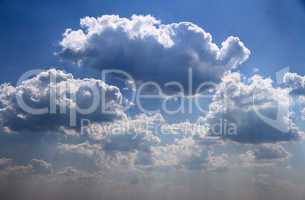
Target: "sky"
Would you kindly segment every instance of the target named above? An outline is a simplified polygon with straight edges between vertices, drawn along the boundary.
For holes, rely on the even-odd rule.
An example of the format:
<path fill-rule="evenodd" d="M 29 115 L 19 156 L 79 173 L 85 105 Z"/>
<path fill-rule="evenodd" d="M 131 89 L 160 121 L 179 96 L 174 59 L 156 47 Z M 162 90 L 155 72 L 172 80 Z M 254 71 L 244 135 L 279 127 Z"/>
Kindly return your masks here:
<path fill-rule="evenodd" d="M 303 200 L 305 196 L 305 155 L 304 131 L 305 109 L 305 0 L 209 0 L 167 1 L 67 0 L 30 0 L 26 1 L 0 0 L 0 133 L 0 199 L 93 199 L 246 199 L 282 199 Z"/>
<path fill-rule="evenodd" d="M 305 63 L 303 53 L 305 49 L 305 41 L 304 37 L 305 31 L 305 5 L 301 0 L 284 1 L 286 0 L 252 1 L 235 0 L 231 1 L 220 0 L 190 1 L 175 1 L 174 3 L 161 1 L 134 1 L 130 2 L 113 0 L 105 1 L 90 0 L 86 1 L 47 1 L 31 0 L 27 1 L 9 0 L 0 0 L 1 17 L 0 22 L 1 27 L 0 34 L 1 45 L 0 49 L 2 74 L 1 80 L 10 82 L 20 76 L 27 69 L 61 65 L 69 69 L 68 63 L 62 64 L 53 54 L 58 48 L 58 43 L 64 30 L 69 27 L 71 28 L 78 27 L 80 18 L 87 16 L 100 16 L 106 14 L 117 14 L 123 17 L 128 17 L 134 14 L 151 14 L 165 23 L 170 23 L 182 21 L 191 21 L 200 26 L 213 35 L 214 41 L 218 44 L 230 35 L 238 35 L 253 52 L 250 59 L 245 65 L 244 70 L 251 73 L 254 68 L 258 68 L 266 75 L 273 75 L 276 70 L 288 66 L 296 72 L 304 72 L 303 67 Z"/>

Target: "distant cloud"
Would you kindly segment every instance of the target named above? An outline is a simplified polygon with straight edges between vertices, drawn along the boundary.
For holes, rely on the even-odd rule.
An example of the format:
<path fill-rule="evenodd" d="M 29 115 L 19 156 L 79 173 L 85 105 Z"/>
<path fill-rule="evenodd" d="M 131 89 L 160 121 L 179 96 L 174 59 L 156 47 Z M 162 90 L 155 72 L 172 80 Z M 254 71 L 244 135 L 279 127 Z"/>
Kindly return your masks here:
<path fill-rule="evenodd" d="M 12 159 L 6 158 L 0 158 L 0 170 L 2 170 L 6 168 L 11 165 L 12 165 L 13 161 Z"/>
<path fill-rule="evenodd" d="M 43 160 L 36 159 L 32 159 L 30 162 L 30 166 L 32 167 L 32 171 L 35 173 L 46 174 L 52 173 L 52 165 L 49 163 Z"/>
<path fill-rule="evenodd" d="M 177 81 L 185 85 L 187 84 L 187 77 L 188 67 L 193 68 L 193 78 L 195 86 L 205 81 L 213 81 L 218 82 L 226 71 L 233 69 L 237 67 L 248 59 L 250 52 L 239 38 L 230 36 L 223 42 L 220 47 L 213 43 L 211 34 L 207 32 L 200 27 L 190 22 L 183 22 L 168 24 L 163 24 L 158 20 L 152 16 L 133 15 L 131 18 L 122 18 L 116 15 L 104 15 L 98 18 L 90 17 L 81 18 L 81 29 L 75 30 L 67 29 L 60 43 L 61 51 L 57 53 L 62 59 L 71 61 L 85 67 L 92 67 L 98 69 L 118 69 L 123 70 L 131 74 L 136 80 L 155 81 L 162 84 L 171 81 Z"/>
<path fill-rule="evenodd" d="M 14 163 L 12 159 L 2 158 L 1 157 L 0 162 L 7 161 L 6 165 L 0 172 L 0 182 L 2 178 L 3 179 L 8 178 L 16 179 L 32 175 L 39 174 L 51 174 L 53 169 L 51 164 L 43 160 L 36 159 L 32 159 L 27 165 L 21 165 Z"/>
<path fill-rule="evenodd" d="M 279 144 L 260 144 L 262 145 L 258 145 L 254 151 L 255 158 L 258 160 L 278 160 L 287 159 L 289 155 L 289 153 L 285 150 L 283 146 Z"/>

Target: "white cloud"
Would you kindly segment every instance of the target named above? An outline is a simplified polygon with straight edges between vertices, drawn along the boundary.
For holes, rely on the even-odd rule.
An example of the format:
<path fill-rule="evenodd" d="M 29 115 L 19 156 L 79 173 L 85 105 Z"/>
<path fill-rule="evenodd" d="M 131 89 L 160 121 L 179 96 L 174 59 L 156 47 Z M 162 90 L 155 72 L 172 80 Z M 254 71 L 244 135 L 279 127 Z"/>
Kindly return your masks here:
<path fill-rule="evenodd" d="M 287 87 L 290 89 L 290 93 L 293 100 L 295 116 L 297 119 L 301 119 L 303 121 L 305 118 L 305 76 L 300 75 L 296 73 L 291 73 L 289 72 L 285 74 L 283 78 L 283 81 L 286 87 Z M 301 127 L 304 128 L 304 126 Z"/>
<path fill-rule="evenodd" d="M 161 115 L 158 114 L 149 116 L 144 114 L 140 114 L 132 118 L 126 118 L 121 120 L 117 120 L 113 122 L 105 123 L 93 123 L 86 127 L 83 127 L 83 134 L 88 136 L 89 139 L 95 141 L 99 142 L 103 142 L 106 148 L 110 148 L 109 150 L 121 149 L 127 151 L 134 148 L 146 148 L 153 144 L 157 144 L 161 141 L 158 137 L 157 127 L 165 122 Z"/>
<path fill-rule="evenodd" d="M 58 144 L 57 149 L 57 157 L 58 162 L 62 162 L 64 166 L 72 166 L 89 171 L 100 169 L 101 169 L 105 166 L 107 166 L 111 163 L 104 162 L 102 161 L 106 161 L 104 151 L 103 153 L 101 145 L 97 144 L 90 144 L 87 142 L 83 142 L 85 143 L 69 144 Z"/>
<path fill-rule="evenodd" d="M 0 122 L 1 126 L 8 130 L 13 129 L 17 130 L 22 129 L 41 130 L 62 125 L 71 126 L 71 120 L 75 120 L 77 126 L 82 118 L 94 121 L 109 121 L 124 116 L 121 105 L 122 97 L 120 91 L 117 87 L 105 84 L 103 81 L 94 79 L 76 79 L 71 75 L 59 70 L 52 69 L 42 72 L 33 77 L 22 82 L 15 87 L 7 84 L 0 85 Z M 34 109 L 48 109 L 42 113 L 36 113 L 29 110 L 18 101 L 18 98 L 23 100 L 25 104 Z M 91 104 L 95 106 L 89 114 L 80 111 L 80 109 L 85 109 L 90 108 Z M 51 107 L 54 104 L 54 111 L 52 114 Z M 51 81 L 52 77 L 55 77 L 56 82 Z M 104 106 L 105 110 L 103 112 L 101 107 Z M 106 111 L 110 112 L 110 114 L 104 112 Z M 96 104 L 93 103 L 95 100 Z"/>
<path fill-rule="evenodd" d="M 304 92 L 305 88 L 305 76 L 302 76 L 296 73 L 291 73 L 289 72 L 285 74 L 283 78 L 283 81 L 286 85 L 287 86 L 291 88 L 293 93 L 298 94 L 305 94 Z"/>
<path fill-rule="evenodd" d="M 131 151 L 116 150 L 116 151 L 109 150 L 104 148 L 103 144 L 94 143 L 90 143 L 87 141 L 83 143 L 71 144 L 59 144 L 57 148 L 57 161 L 61 163 L 61 166 L 67 167 L 72 166 L 78 170 L 82 170 L 92 172 L 97 172 L 99 171 L 103 173 L 107 170 L 113 170 L 114 168 L 120 170 L 130 168 L 134 169 L 139 168 L 143 165 L 143 162 L 139 163 L 140 154 L 144 151 L 140 149 L 134 149 Z M 128 143 L 124 144 L 128 146 Z"/>
<path fill-rule="evenodd" d="M 213 42 L 211 34 L 207 32 L 200 27 L 190 22 L 183 22 L 168 24 L 163 24 L 158 20 L 152 16 L 133 15 L 131 18 L 125 18 L 114 15 L 104 15 L 98 18 L 90 17 L 81 18 L 81 29 L 75 30 L 67 29 L 60 44 L 62 49 L 58 54 L 62 59 L 71 61 L 77 63 L 82 66 L 103 69 L 107 68 L 124 70 L 132 75 L 138 80 L 149 80 L 156 81 L 162 84 L 169 81 L 177 81 L 183 84 L 187 85 L 187 72 L 189 66 L 193 69 L 194 83 L 199 84 L 205 81 L 219 81 L 224 72 L 237 67 L 248 59 L 250 52 L 240 40 L 238 37 L 229 36 L 219 47 Z"/>
<path fill-rule="evenodd" d="M 289 110 L 290 102 L 288 89 L 279 88 L 273 87 L 271 79 L 267 78 L 265 79 L 259 75 L 255 75 L 245 80 L 243 78 L 239 73 L 227 73 L 219 85 L 211 103 L 209 107 L 209 112 L 205 119 L 208 127 L 209 125 L 210 134 L 215 134 L 215 132 L 236 140 L 243 142 L 263 142 L 294 139 L 298 138 L 299 130 L 292 121 Z M 222 125 L 217 132 L 213 129 L 215 124 L 220 124 Z M 233 127 L 235 129 L 228 130 Z"/>

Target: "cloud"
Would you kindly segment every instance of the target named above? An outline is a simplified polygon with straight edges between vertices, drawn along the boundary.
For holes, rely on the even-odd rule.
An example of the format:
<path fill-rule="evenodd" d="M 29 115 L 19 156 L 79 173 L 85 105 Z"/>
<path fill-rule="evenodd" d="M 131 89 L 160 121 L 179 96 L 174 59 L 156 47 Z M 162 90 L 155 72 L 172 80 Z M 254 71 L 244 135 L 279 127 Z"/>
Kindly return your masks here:
<path fill-rule="evenodd" d="M 36 159 L 32 159 L 30 162 L 31 168 L 32 166 L 32 171 L 35 173 L 43 174 L 47 174 L 52 173 L 52 166 L 51 164 L 46 162 L 47 161 Z"/>
<path fill-rule="evenodd" d="M 289 90 L 286 88 L 279 88 L 273 87 L 271 79 L 267 78 L 265 79 L 259 75 L 255 75 L 250 78 L 243 78 L 238 72 L 225 75 L 218 87 L 212 102 L 209 107 L 209 112 L 205 118 L 205 121 L 209 129 L 210 134 L 215 135 L 215 134 L 222 135 L 228 138 L 242 142 L 256 143 L 257 142 L 271 142 L 296 139 L 299 137 L 300 131 L 293 122 L 290 116 L 289 105 L 290 107 Z"/>
<path fill-rule="evenodd" d="M 75 164 L 80 163 L 92 163 L 90 168 L 110 168 L 116 166 L 120 166 L 136 165 L 140 166 L 147 165 L 151 165 L 151 147 L 160 145 L 161 140 L 160 135 L 156 128 L 165 122 L 161 115 L 157 114 L 148 116 L 143 113 L 132 118 L 127 118 L 110 122 L 99 122 L 91 123 L 86 126 L 82 127 L 82 133 L 78 132 L 69 136 L 72 137 L 81 138 L 80 141 L 86 141 L 83 143 L 73 144 L 69 144 L 69 141 L 73 141 L 73 139 L 67 140 L 68 141 L 63 140 L 64 143 L 59 145 L 58 149 L 61 156 L 62 157 L 71 161 Z M 64 130 L 64 132 L 69 131 L 70 130 Z"/>
<path fill-rule="evenodd" d="M 305 76 L 300 75 L 296 73 L 291 73 L 289 72 L 285 74 L 283 78 L 283 81 L 286 87 L 287 87 L 290 89 L 290 93 L 293 101 L 294 111 L 295 118 L 300 119 L 302 122 L 305 118 Z M 304 128 L 303 125 L 302 128 Z"/>
<path fill-rule="evenodd" d="M 107 94 L 107 101 L 113 105 L 117 114 L 113 118 L 105 120 L 104 116 L 98 117 L 94 114 L 85 116 L 93 121 L 80 128 L 67 126 L 61 121 L 52 121 L 57 128 L 54 132 L 54 138 L 45 137 L 36 144 L 34 140 L 30 140 L 34 146 L 41 146 L 34 150 L 39 152 L 39 154 L 33 150 L 31 159 L 38 155 L 43 155 L 42 159 L 54 164 L 50 158 L 55 158 L 55 164 L 57 169 L 72 166 L 77 170 L 93 172 L 115 169 L 120 170 L 125 168 L 134 169 L 167 169 L 208 170 L 223 170 L 234 163 L 230 154 L 224 151 L 220 152 L 216 148 L 222 148 L 222 138 L 209 136 L 211 125 L 220 119 L 222 108 L 226 108 L 226 120 L 238 123 L 237 135 L 230 138 L 242 142 L 260 142 L 286 140 L 295 139 L 297 132 L 282 133 L 278 130 L 268 126 L 259 118 L 254 118 L 253 104 L 247 100 L 253 95 L 260 94 L 254 105 L 259 111 L 273 114 L 273 109 L 288 104 L 287 95 L 289 95 L 288 89 L 274 88 L 270 79 L 264 79 L 257 75 L 243 81 L 240 73 L 229 73 L 225 75 L 217 89 L 207 117 L 203 116 L 196 122 L 169 123 L 159 114 L 139 114 L 132 117 L 121 117 L 122 111 L 120 105 L 122 96 L 116 87 L 108 85 L 101 81 L 93 79 L 76 79 L 71 75 L 58 70 L 51 69 L 24 81 L 19 85 L 15 87 L 6 84 L 2 85 L 2 91 L 0 99 L 2 109 L 0 113 L 3 126 L 14 131 L 21 133 L 35 125 L 39 125 L 38 129 L 30 129 L 45 132 L 52 130 L 54 126 L 49 125 L 51 117 L 47 114 L 34 116 L 21 110 L 16 101 L 16 95 L 23 95 L 28 104 L 36 108 L 40 106 L 48 106 L 49 101 L 50 88 L 56 88 L 56 108 L 59 109 L 63 102 L 69 101 L 68 109 L 75 103 L 82 105 L 89 95 L 85 90 L 87 85 L 94 85 L 102 92 Z M 40 174 L 52 171 L 51 167 L 48 163 L 33 159 L 29 165 L 12 168 L 10 170 L 23 173 L 35 171 Z M 56 75 L 56 83 L 50 85 L 48 81 L 52 75 Z M 30 141 L 25 138 L 19 138 L 20 146 Z M 71 90 L 67 90 L 62 86 L 69 83 Z M 61 117 L 67 117 L 57 113 L 54 117 Z M 50 148 L 56 148 L 50 153 L 48 152 Z M 27 152 L 27 158 L 30 157 L 31 152 Z M 281 120 L 286 121 L 286 114 Z M 68 98 L 74 95 L 79 98 Z M 39 124 L 34 118 L 40 119 Z M 9 134 L 5 137 L 14 137 Z M 2 163 L 10 163 L 3 160 Z M 224 105 L 223 96 L 226 101 Z"/>
<path fill-rule="evenodd" d="M 64 176 L 76 176 L 81 174 L 81 172 L 74 168 L 70 166 L 69 167 L 65 167 L 62 171 L 58 172 L 59 175 Z"/>
<path fill-rule="evenodd" d="M 104 145 L 104 149 L 111 151 L 117 151 L 115 150 L 124 151 L 129 151 L 135 149 L 141 149 L 144 151 L 149 151 L 149 146 L 160 143 L 159 135 L 157 127 L 165 123 L 164 119 L 160 114 L 152 115 L 139 114 L 133 118 L 128 118 L 120 120 L 116 120 L 115 122 L 105 123 L 93 123 L 88 126 L 83 128 L 84 133 L 83 134 L 88 136 L 89 139 L 93 141 L 102 143 Z"/>
<path fill-rule="evenodd" d="M 279 144 L 262 144 L 257 146 L 254 152 L 255 158 L 258 160 L 281 160 L 286 159 L 289 157 L 289 153 L 285 150 L 283 146 Z"/>
<path fill-rule="evenodd" d="M 28 129 L 31 130 L 42 130 L 54 128 L 54 127 L 74 125 L 79 126 L 80 120 L 84 118 L 94 121 L 110 121 L 114 119 L 124 117 L 121 104 L 122 100 L 122 95 L 117 87 L 105 84 L 103 81 L 94 79 L 76 79 L 71 75 L 59 70 L 49 69 L 49 70 L 40 72 L 35 76 L 24 81 L 15 87 L 8 84 L 4 84 L 0 86 L 0 123 L 4 131 Z M 20 103 L 20 98 L 26 106 Z M 27 106 L 35 110 L 28 110 Z M 42 111 L 36 109 L 47 109 Z M 91 110 L 93 112 L 85 113 Z"/>
<path fill-rule="evenodd" d="M 114 15 L 104 15 L 98 18 L 90 17 L 82 18 L 80 23 L 81 29 L 76 30 L 68 29 L 66 30 L 60 43 L 61 51 L 57 53 L 63 60 L 71 61 L 85 67 L 92 67 L 98 69 L 119 69 L 130 73 L 136 80 L 149 81 L 155 81 L 161 84 L 171 81 L 177 81 L 185 86 L 188 83 L 187 78 L 188 67 L 192 68 L 193 72 L 193 81 L 195 86 L 205 81 L 214 81 L 218 82 L 226 71 L 236 68 L 247 60 L 250 54 L 250 50 L 246 48 L 242 41 L 237 37 L 230 36 L 223 42 L 220 47 L 213 43 L 211 34 L 207 32 L 200 27 L 190 22 L 183 22 L 168 24 L 163 24 L 158 20 L 152 16 L 134 15 L 129 18 L 125 18 Z"/>
<path fill-rule="evenodd" d="M 46 140 L 46 148 L 48 151 L 48 145 L 55 149 L 55 154 L 51 155 L 47 153 L 48 157 L 55 157 L 57 165 L 61 168 L 64 167 L 72 166 L 79 170 L 91 171 L 110 169 L 114 167 L 123 167 L 135 165 L 139 166 L 146 165 L 151 165 L 150 157 L 151 151 L 151 147 L 160 143 L 159 134 L 154 132 L 154 128 L 158 126 L 158 122 L 165 123 L 163 118 L 159 115 L 154 115 L 148 116 L 144 115 L 138 115 L 133 118 L 127 118 L 119 119 L 109 122 L 93 122 L 85 125 L 80 129 L 68 127 L 61 127 L 50 141 L 50 145 Z M 46 139 L 49 139 L 46 134 Z"/>
<path fill-rule="evenodd" d="M 305 102 L 303 94 L 305 78 L 296 74 L 289 73 L 283 78 L 287 88 L 275 87 L 271 79 L 255 75 L 247 79 L 239 73 L 229 72 L 235 69 L 248 59 L 250 52 L 238 38 L 231 36 L 224 41 L 220 47 L 213 43 L 211 35 L 193 23 L 186 22 L 163 24 L 151 16 L 133 16 L 129 19 L 106 15 L 99 18 L 85 18 L 81 20 L 81 30 L 66 30 L 61 43 L 62 50 L 58 54 L 61 58 L 75 62 L 80 65 L 100 69 L 113 68 L 125 70 L 140 80 L 152 80 L 162 83 L 169 81 L 177 81 L 186 85 L 187 66 L 194 70 L 195 85 L 205 80 L 219 82 L 209 108 L 208 116 L 203 116 L 196 122 L 168 123 L 161 114 L 146 114 L 138 113 L 131 117 L 123 112 L 122 104 L 123 96 L 118 88 L 95 79 L 78 79 L 60 70 L 51 69 L 40 73 L 16 86 L 6 84 L 0 85 L 0 152 L 5 158 L 0 158 L 0 184 L 7 181 L 6 187 L 0 187 L 0 193 L 23 194 L 27 197 L 35 198 L 34 193 L 41 199 L 42 194 L 53 194 L 49 198 L 67 199 L 70 195 L 80 199 L 86 196 L 94 197 L 119 195 L 124 196 L 143 191 L 148 187 L 159 194 L 159 188 L 167 190 L 172 194 L 185 199 L 181 194 L 194 195 L 194 187 L 204 193 L 216 189 L 214 194 L 226 195 L 227 184 L 237 180 L 241 187 L 256 186 L 245 180 L 255 174 L 270 170 L 277 175 L 288 169 L 276 166 L 266 169 L 265 164 L 277 164 L 288 159 L 291 153 L 283 147 L 279 141 L 290 141 L 299 137 L 300 131 L 291 119 L 290 112 L 285 109 L 292 105 L 289 100 L 290 94 L 297 94 L 299 102 Z M 29 113 L 22 109 L 17 101 L 20 97 L 33 108 L 48 108 L 48 112 L 41 114 Z M 98 101 L 96 111 L 87 114 L 81 113 L 81 109 L 89 106 L 96 94 L 105 95 L 105 101 Z M 29 137 L 33 132 L 51 133 L 52 138 L 46 133 L 37 138 Z M 81 118 L 89 119 L 91 123 L 79 127 Z M 76 127 L 69 127 L 71 116 L 76 118 Z M 111 114 L 101 113 L 103 105 Z M 172 186 L 177 187 L 176 192 L 169 190 Z M 143 197 L 153 195 L 151 191 Z M 92 94 L 91 88 L 98 89 Z M 284 179 L 279 177 L 270 181 Z M 299 179 L 300 173 L 294 172 Z M 288 126 L 288 131 L 281 129 Z M 188 193 L 185 186 L 190 186 Z M 291 93 L 291 89 L 299 92 Z M 55 77 L 55 82 L 49 81 Z M 184 178 L 191 177 L 190 181 Z"/>
<path fill-rule="evenodd" d="M 11 165 L 12 165 L 13 160 L 11 159 L 5 158 L 1 158 L 0 161 L 0 170 L 2 170 L 6 168 Z"/>
<path fill-rule="evenodd" d="M 103 157 L 105 156 L 103 151 L 101 145 L 95 144 L 90 144 L 87 142 L 83 142 L 85 143 L 71 144 L 58 144 L 57 149 L 57 156 L 56 156 L 59 163 L 64 163 L 61 165 L 66 166 L 71 166 L 71 165 L 77 168 L 86 170 L 87 171 L 95 171 L 104 167 L 102 166 L 107 166 L 111 164 L 107 163 L 105 158 Z"/>
<path fill-rule="evenodd" d="M 284 84 L 292 90 L 291 93 L 295 95 L 304 95 L 305 93 L 305 77 L 300 75 L 296 73 L 291 73 L 289 72 L 284 75 L 283 80 Z"/>
<path fill-rule="evenodd" d="M 11 178 L 19 178 L 28 176 L 33 175 L 42 175 L 51 174 L 53 170 L 52 165 L 49 163 L 43 160 L 36 159 L 32 159 L 27 165 L 23 165 L 17 164 L 11 159 L 1 158 L 1 162 L 6 161 L 6 165 L 4 166 L 2 165 L 3 168 L 1 169 L 0 174 L 0 179 Z"/>
<path fill-rule="evenodd" d="M 193 124 L 189 122 L 174 124 L 168 124 L 160 114 L 153 114 L 149 115 L 143 114 L 139 114 L 134 117 L 110 122 L 99 122 L 91 123 L 82 128 L 82 133 L 76 130 L 62 129 L 62 134 L 69 134 L 58 146 L 58 157 L 57 161 L 61 160 L 65 162 L 65 166 L 76 166 L 80 169 L 86 170 L 90 169 L 93 170 L 107 168 L 132 166 L 134 168 L 142 168 L 149 167 L 153 168 L 168 167 L 177 167 L 182 166 L 183 159 L 187 159 L 199 149 L 195 146 L 202 145 L 213 145 L 213 143 L 205 143 L 205 133 L 206 129 L 199 124 L 195 123 Z"/>

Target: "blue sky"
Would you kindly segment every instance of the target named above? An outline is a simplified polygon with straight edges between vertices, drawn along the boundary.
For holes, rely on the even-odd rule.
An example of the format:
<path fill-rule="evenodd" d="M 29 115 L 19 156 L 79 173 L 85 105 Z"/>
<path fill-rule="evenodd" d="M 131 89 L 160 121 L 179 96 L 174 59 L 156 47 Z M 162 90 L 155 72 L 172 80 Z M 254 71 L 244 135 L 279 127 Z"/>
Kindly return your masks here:
<path fill-rule="evenodd" d="M 188 21 L 193 22 L 212 34 L 214 41 L 219 45 L 227 37 L 231 35 L 238 36 L 252 52 L 250 59 L 243 66 L 241 70 L 250 74 L 254 68 L 259 68 L 262 74 L 271 75 L 278 69 L 289 66 L 295 72 L 304 72 L 305 59 L 304 55 L 305 49 L 305 8 L 303 0 L 258 0 L 254 1 L 234 0 L 230 1 L 222 0 L 163 1 L 128 1 L 106 0 L 102 1 L 94 0 L 84 1 L 74 0 L 58 1 L 60 0 L 48 1 L 30 0 L 26 1 L 8 0 L 0 0 L 0 66 L 3 72 L 0 74 L 1 82 L 13 82 L 27 69 L 54 66 L 60 66 L 72 72 L 76 68 L 70 67 L 68 63 L 61 63 L 53 54 L 58 48 L 58 44 L 61 39 L 61 35 L 66 28 L 75 28 L 79 26 L 79 19 L 85 16 L 100 16 L 106 14 L 117 14 L 128 18 L 133 14 L 150 14 L 161 20 L 164 24 L 173 22 Z"/>

